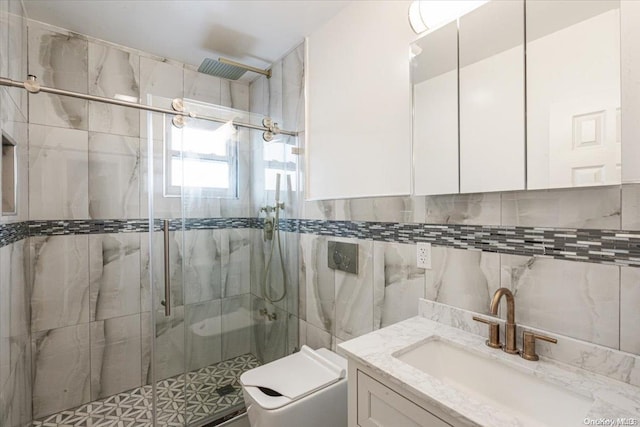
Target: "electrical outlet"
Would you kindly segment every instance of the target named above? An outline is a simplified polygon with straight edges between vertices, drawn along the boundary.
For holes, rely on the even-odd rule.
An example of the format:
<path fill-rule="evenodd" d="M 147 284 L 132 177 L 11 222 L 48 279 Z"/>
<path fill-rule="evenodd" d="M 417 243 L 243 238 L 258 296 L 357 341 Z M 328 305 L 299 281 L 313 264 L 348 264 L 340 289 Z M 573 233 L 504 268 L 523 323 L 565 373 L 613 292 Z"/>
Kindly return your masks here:
<path fill-rule="evenodd" d="M 431 251 L 431 243 L 417 243 L 417 268 L 431 269 L 432 252 Z"/>

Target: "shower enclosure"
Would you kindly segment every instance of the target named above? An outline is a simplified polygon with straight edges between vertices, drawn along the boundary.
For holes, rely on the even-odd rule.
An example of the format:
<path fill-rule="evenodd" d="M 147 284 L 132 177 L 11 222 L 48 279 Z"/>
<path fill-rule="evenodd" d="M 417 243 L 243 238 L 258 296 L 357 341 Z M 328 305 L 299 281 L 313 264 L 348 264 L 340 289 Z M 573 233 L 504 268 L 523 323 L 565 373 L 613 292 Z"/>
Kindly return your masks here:
<path fill-rule="evenodd" d="M 298 242 L 292 222 L 299 174 L 289 152 L 298 143 L 294 132 L 280 132 L 261 115 L 187 99 L 172 99 L 149 95 L 144 106 L 40 86 L 33 77 L 24 83 L 0 77 L 0 85 L 30 90 L 30 103 L 85 99 L 105 108 L 117 108 L 120 116 L 140 116 L 140 138 L 128 138 L 106 132 L 90 134 L 88 162 L 82 160 L 71 131 L 40 125 L 31 127 L 29 144 L 33 157 L 44 151 L 65 170 L 71 167 L 88 170 L 90 193 L 90 219 L 27 221 L 27 229 L 36 223 L 38 235 L 28 235 L 32 280 L 35 284 L 32 300 L 48 307 L 31 320 L 33 351 L 33 425 L 145 425 L 200 426 L 234 417 L 243 410 L 242 391 L 238 381 L 242 372 L 297 350 L 298 270 Z M 79 290 L 82 321 L 58 316 L 70 304 L 65 298 L 73 289 L 54 293 L 50 286 L 40 301 L 40 281 L 53 280 L 45 271 L 56 270 L 55 256 L 65 260 L 64 280 L 71 264 L 87 278 L 87 287 Z M 281 232 L 280 250 L 273 251 L 272 241 L 264 239 L 263 225 L 267 222 Z M 278 204 L 278 221 L 265 220 L 260 207 Z M 38 162 L 29 162 L 31 177 L 39 177 Z M 32 186 L 47 185 L 48 168 Z M 60 326 L 46 321 L 50 311 L 60 318 Z M 93 188 L 110 196 L 92 198 Z M 125 211 L 123 218 L 102 213 Z M 130 214 L 130 204 L 136 204 L 135 217 Z M 75 175 L 69 173 L 70 186 Z"/>
<path fill-rule="evenodd" d="M 153 347 L 149 376 L 154 390 L 155 416 L 158 423 L 185 422 L 191 426 L 233 415 L 243 408 L 242 391 L 238 379 L 241 373 L 262 363 L 285 356 L 288 349 L 296 348 L 298 343 L 289 341 L 286 346 L 276 340 L 297 340 L 297 333 L 282 335 L 288 325 L 286 313 L 296 312 L 297 291 L 287 289 L 292 296 L 271 302 L 267 296 L 284 294 L 286 286 L 297 285 L 297 271 L 286 271 L 285 258 L 298 250 L 295 240 L 280 239 L 285 251 L 271 253 L 271 241 L 264 239 L 260 209 L 253 201 L 262 199 L 274 206 L 276 197 L 284 204 L 291 202 L 294 174 L 287 175 L 285 162 L 255 164 L 265 151 L 282 150 L 295 143 L 295 138 L 283 135 L 263 135 L 264 130 L 254 130 L 232 124 L 239 122 L 262 128 L 264 116 L 184 99 L 178 106 L 198 117 L 214 117 L 222 119 L 222 123 L 196 118 L 176 119 L 167 115 L 148 113 L 147 153 L 142 156 L 147 172 L 149 226 L 155 229 L 148 237 L 150 298 Z M 154 96 L 149 104 L 157 106 L 175 105 L 176 101 Z M 287 214 L 282 208 L 279 214 L 283 225 Z M 295 280 L 285 280 L 291 274 Z"/>

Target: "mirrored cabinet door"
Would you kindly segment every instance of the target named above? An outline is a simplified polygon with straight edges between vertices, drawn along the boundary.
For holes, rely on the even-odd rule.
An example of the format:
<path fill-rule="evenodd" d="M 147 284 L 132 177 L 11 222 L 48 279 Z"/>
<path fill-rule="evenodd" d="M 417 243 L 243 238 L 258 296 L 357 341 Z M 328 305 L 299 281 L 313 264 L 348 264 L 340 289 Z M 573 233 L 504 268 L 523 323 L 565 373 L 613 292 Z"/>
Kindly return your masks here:
<path fill-rule="evenodd" d="M 531 0 L 526 2 L 527 84 L 527 160 L 528 189 L 537 189 L 620 184 L 621 180 L 620 52 L 620 2 L 615 0 Z"/>
<path fill-rule="evenodd" d="M 414 106 L 413 146 L 414 166 L 414 191 L 416 195 L 450 194 L 459 192 L 458 165 L 458 39 L 457 22 L 455 21 L 425 35 L 414 43 L 411 49 L 414 56 L 412 63 L 412 75 Z"/>
<path fill-rule="evenodd" d="M 460 188 L 462 193 L 516 190 L 525 189 L 525 121 L 524 38 L 524 0 L 493 1 L 459 18 L 460 104 Z"/>

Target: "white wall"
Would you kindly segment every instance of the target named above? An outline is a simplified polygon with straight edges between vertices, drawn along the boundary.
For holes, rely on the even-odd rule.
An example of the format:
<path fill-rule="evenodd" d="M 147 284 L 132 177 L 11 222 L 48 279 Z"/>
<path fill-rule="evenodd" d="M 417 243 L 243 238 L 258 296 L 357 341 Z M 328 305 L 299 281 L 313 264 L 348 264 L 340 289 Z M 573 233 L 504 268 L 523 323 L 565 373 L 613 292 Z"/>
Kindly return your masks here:
<path fill-rule="evenodd" d="M 411 90 L 409 69 L 409 44 L 415 37 L 409 26 L 408 19 L 409 1 L 357 1 L 347 7 L 326 24 L 308 37 L 306 86 L 307 90 L 307 156 L 309 168 L 306 194 L 309 199 L 320 199 L 411 194 Z"/>

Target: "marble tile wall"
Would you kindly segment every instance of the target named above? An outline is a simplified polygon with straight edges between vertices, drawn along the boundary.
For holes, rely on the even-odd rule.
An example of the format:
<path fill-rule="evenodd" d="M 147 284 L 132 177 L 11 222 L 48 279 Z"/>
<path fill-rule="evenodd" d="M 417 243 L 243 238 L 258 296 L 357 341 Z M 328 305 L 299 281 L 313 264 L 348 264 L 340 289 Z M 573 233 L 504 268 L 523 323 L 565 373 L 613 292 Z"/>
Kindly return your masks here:
<path fill-rule="evenodd" d="M 417 314 L 417 297 L 480 313 L 488 313 L 490 298 L 498 287 L 508 287 L 516 295 L 517 321 L 521 324 L 616 349 L 640 354 L 640 339 L 633 332 L 633 326 L 637 320 L 634 309 L 640 301 L 640 282 L 637 268 L 448 248 L 433 246 L 431 270 L 417 269 L 415 262 L 416 246 L 411 244 L 389 243 L 359 239 L 360 251 L 368 251 L 373 244 L 373 273 L 371 277 L 373 297 L 368 292 L 359 297 L 357 313 L 370 313 L 369 304 L 373 304 L 373 328 L 379 328 Z M 303 218 L 379 221 L 521 226 L 566 227 L 619 230 L 638 230 L 638 202 L 640 185 L 627 184 L 613 187 L 426 197 L 398 197 L 302 202 Z M 306 317 L 302 317 L 301 338 L 326 345 L 348 338 L 339 326 L 345 319 L 338 307 L 353 304 L 349 299 L 353 293 L 340 296 L 336 273 L 326 268 L 326 242 L 335 238 L 313 235 L 301 235 L 301 269 L 305 278 Z M 355 281 L 370 273 L 361 269 Z"/>
<path fill-rule="evenodd" d="M 283 356 L 299 348 L 300 307 L 305 303 L 303 296 L 306 291 L 301 285 L 305 280 L 300 273 L 300 248 L 301 236 L 292 232 L 280 232 L 281 257 L 277 242 L 265 240 L 261 229 L 253 229 L 251 233 L 251 296 L 253 325 L 251 342 L 253 353 L 264 363 Z M 301 185 L 298 164 L 302 156 L 293 153 L 291 148 L 299 146 L 300 139 L 280 135 L 270 142 L 263 141 L 261 132 L 253 130 L 250 134 L 251 144 L 251 186 L 252 216 L 266 216 L 258 212 L 260 207 L 275 204 L 275 174 L 281 174 L 280 199 L 286 205 L 280 214 L 280 218 L 299 218 L 299 192 Z M 302 130 L 304 122 L 304 65 L 304 45 L 299 45 L 280 60 L 272 64 L 272 78 L 259 77 L 249 85 L 249 107 L 251 112 L 270 117 L 284 130 Z M 279 301 L 270 302 L 264 295 L 265 290 L 272 299 L 280 299 L 286 286 L 286 295 Z M 269 264 L 267 275 L 264 267 Z"/>
<path fill-rule="evenodd" d="M 32 357 L 30 319 L 30 300 L 27 268 L 29 257 L 26 240 L 19 240 L 0 248 L 0 425 L 9 427 L 28 426 L 32 419 Z M 20 222 L 28 219 L 28 123 L 27 93 L 16 88 L 4 88 L 0 89 L 0 133 L 16 144 L 18 175 L 16 192 L 17 198 L 16 213 L 0 215 L 0 223 L 4 224 Z M 25 15 L 20 0 L 0 1 L 0 74 L 18 80 L 24 79 L 27 72 L 27 31 Z"/>

